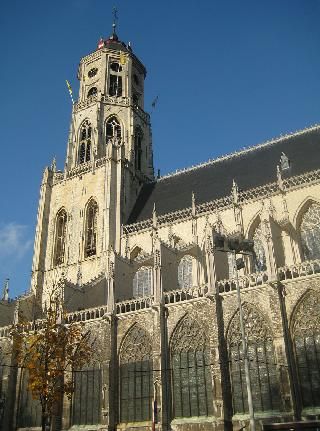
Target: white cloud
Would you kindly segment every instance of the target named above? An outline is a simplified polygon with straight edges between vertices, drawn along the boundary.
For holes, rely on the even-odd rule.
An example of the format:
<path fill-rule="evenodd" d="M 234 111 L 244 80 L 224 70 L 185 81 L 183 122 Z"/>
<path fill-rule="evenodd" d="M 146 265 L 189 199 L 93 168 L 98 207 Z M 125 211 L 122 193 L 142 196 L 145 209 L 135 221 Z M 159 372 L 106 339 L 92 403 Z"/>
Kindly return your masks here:
<path fill-rule="evenodd" d="M 32 240 L 27 238 L 27 226 L 17 224 L 13 222 L 5 225 L 0 226 L 0 258 L 2 261 L 10 257 L 16 260 L 22 258 L 29 250 L 32 244 Z"/>

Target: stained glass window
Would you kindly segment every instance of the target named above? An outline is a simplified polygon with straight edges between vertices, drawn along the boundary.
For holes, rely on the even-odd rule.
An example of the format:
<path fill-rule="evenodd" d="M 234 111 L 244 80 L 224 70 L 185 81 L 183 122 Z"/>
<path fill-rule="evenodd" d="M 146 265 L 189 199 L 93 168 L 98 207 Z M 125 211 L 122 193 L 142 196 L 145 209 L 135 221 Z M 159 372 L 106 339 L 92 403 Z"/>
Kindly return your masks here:
<path fill-rule="evenodd" d="M 192 275 L 193 258 L 189 255 L 185 255 L 180 261 L 178 267 L 178 283 L 180 288 L 188 288 L 192 287 L 193 283 Z"/>
<path fill-rule="evenodd" d="M 65 257 L 65 246 L 66 234 L 67 218 L 67 214 L 65 210 L 61 209 L 58 213 L 56 218 L 55 235 L 54 260 L 53 260 L 54 266 L 60 265 L 64 263 Z"/>
<path fill-rule="evenodd" d="M 92 129 L 91 125 L 87 119 L 82 125 L 80 131 L 79 156 L 78 154 L 79 165 L 80 164 L 90 161 L 91 155 L 91 139 Z"/>
<path fill-rule="evenodd" d="M 254 254 L 253 258 L 254 266 L 254 271 L 257 272 L 261 272 L 266 270 L 267 269 L 266 262 L 266 256 L 264 247 L 263 243 L 263 239 L 261 227 L 260 223 L 255 230 L 252 238 L 254 242 Z"/>
<path fill-rule="evenodd" d="M 189 417 L 208 416 L 213 414 L 213 396 L 211 374 L 209 347 L 205 332 L 195 320 L 187 316 L 179 324 L 174 333 L 171 344 L 172 377 L 173 399 L 172 405 L 174 417 Z"/>
<path fill-rule="evenodd" d="M 312 204 L 303 216 L 300 228 L 302 245 L 303 255 L 304 260 L 309 260 L 320 259 L 320 205 Z"/>
<path fill-rule="evenodd" d="M 135 324 L 127 335 L 122 346 L 120 356 L 120 422 L 138 422 L 151 420 L 152 402 L 153 397 L 152 366 L 152 345 L 150 337 L 145 330 Z"/>
<path fill-rule="evenodd" d="M 101 411 L 102 383 L 101 369 L 97 368 L 93 368 L 91 369 L 84 369 L 74 373 L 74 389 L 72 407 L 72 424 L 77 425 L 88 425 L 100 423 Z"/>
<path fill-rule="evenodd" d="M 142 267 L 135 273 L 133 281 L 133 297 L 137 298 L 138 297 L 148 296 L 152 294 L 152 267 Z"/>
<path fill-rule="evenodd" d="M 311 291 L 302 301 L 295 312 L 293 328 L 293 334 L 297 368 L 299 380 L 302 403 L 304 408 L 320 407 L 320 318 L 320 296 L 315 292 Z"/>
<path fill-rule="evenodd" d="M 97 218 L 98 208 L 97 203 L 93 200 L 91 200 L 87 207 L 86 216 L 86 230 L 85 253 L 85 257 L 89 257 L 95 255 L 97 251 Z"/>
<path fill-rule="evenodd" d="M 248 353 L 252 393 L 254 408 L 255 411 L 280 410 L 280 396 L 279 377 L 277 371 L 274 354 L 273 342 L 270 330 L 265 323 L 263 318 L 253 309 L 244 303 L 243 308 L 246 334 L 248 341 Z M 231 379 L 234 413 L 248 413 L 248 405 L 244 361 L 241 339 L 241 334 L 239 316 L 237 312 L 232 321 L 228 333 L 229 355 L 230 375 Z"/>

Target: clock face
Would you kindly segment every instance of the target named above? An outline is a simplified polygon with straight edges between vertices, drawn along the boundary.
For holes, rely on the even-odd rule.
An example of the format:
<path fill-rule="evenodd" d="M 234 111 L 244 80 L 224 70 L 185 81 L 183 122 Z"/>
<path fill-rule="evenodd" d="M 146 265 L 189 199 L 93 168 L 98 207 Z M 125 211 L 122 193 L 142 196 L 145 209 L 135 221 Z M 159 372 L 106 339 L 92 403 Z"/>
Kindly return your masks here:
<path fill-rule="evenodd" d="M 90 69 L 88 73 L 88 77 L 91 78 L 95 76 L 97 74 L 98 70 L 97 68 L 93 68 L 91 69 Z"/>

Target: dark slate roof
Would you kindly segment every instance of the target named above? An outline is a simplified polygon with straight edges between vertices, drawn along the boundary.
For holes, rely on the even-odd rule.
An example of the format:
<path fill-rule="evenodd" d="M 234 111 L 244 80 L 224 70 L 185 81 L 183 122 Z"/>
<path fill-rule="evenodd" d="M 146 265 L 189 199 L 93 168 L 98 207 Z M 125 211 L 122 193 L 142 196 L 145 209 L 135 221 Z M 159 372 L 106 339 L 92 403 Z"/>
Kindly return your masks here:
<path fill-rule="evenodd" d="M 180 173 L 169 175 L 149 184 L 143 186 L 128 220 L 128 224 L 151 218 L 154 203 L 156 207 L 157 215 L 161 215 L 192 206 L 191 205 L 193 191 L 197 204 L 207 202 L 230 194 L 233 180 L 235 180 L 240 190 L 246 190 L 272 182 L 276 181 L 276 167 L 279 163 L 282 152 L 290 159 L 290 168 L 282 177 L 294 176 L 320 168 L 320 125 L 311 128 L 232 154 L 196 167 L 185 170 Z"/>

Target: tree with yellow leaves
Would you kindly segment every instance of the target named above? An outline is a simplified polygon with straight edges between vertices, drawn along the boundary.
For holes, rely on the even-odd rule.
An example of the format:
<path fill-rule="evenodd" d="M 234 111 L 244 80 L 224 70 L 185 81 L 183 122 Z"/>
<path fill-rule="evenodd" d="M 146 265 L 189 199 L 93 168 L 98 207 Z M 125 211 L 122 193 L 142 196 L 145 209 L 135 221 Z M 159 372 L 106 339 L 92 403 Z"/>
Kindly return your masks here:
<path fill-rule="evenodd" d="M 28 389 L 31 393 L 33 398 L 41 402 L 42 431 L 50 428 L 52 418 L 58 410 L 64 394 L 71 398 L 74 389 L 73 380 L 73 371 L 80 370 L 89 362 L 94 342 L 89 331 L 85 331 L 83 324 L 78 322 L 64 323 L 66 315 L 61 297 L 61 285 L 57 284 L 50 292 L 44 312 L 44 319 L 34 322 L 31 327 L 21 322 L 15 325 L 12 332 L 17 353 L 17 364 L 28 374 Z"/>

